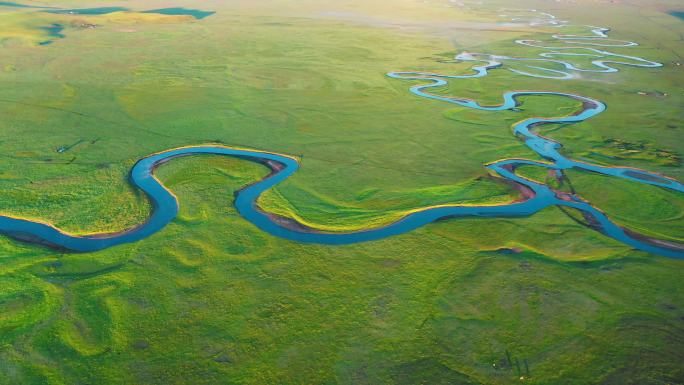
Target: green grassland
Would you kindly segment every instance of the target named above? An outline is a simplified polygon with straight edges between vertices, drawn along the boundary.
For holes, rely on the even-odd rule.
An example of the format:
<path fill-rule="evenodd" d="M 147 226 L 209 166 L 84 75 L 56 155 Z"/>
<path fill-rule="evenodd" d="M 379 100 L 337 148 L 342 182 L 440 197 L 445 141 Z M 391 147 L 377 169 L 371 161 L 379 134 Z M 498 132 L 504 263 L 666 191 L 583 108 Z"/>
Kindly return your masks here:
<path fill-rule="evenodd" d="M 180 198 L 180 217 L 146 240 L 94 253 L 69 254 L 0 237 L 0 384 L 684 384 L 681 358 L 684 353 L 684 269 L 683 262 L 638 252 L 579 224 L 555 207 L 525 219 L 449 219 L 394 238 L 343 247 L 301 244 L 266 235 L 238 215 L 232 204 L 234 191 L 268 173 L 265 167 L 236 159 L 202 156 L 175 160 L 158 168 L 158 177 Z M 489 176 L 483 164 L 506 157 L 538 158 L 512 135 L 510 125 L 526 117 L 568 115 L 581 106 L 560 97 L 525 97 L 519 111 L 482 112 L 418 98 L 406 90 L 413 83 L 384 77 L 392 69 L 464 73 L 469 66 L 444 60 L 461 50 L 530 57 L 539 51 L 511 43 L 520 38 L 546 39 L 543 29 L 519 26 L 495 32 L 498 3 L 447 8 L 448 1 L 202 1 L 110 3 L 65 0 L 62 7 L 127 6 L 137 10 L 181 6 L 217 11 L 205 20 L 131 12 L 89 17 L 40 13 L 27 9 L 0 8 L 0 211 L 4 214 L 45 220 L 73 233 L 123 230 L 145 220 L 151 208 L 145 197 L 128 184 L 127 173 L 138 158 L 175 146 L 216 142 L 301 156 L 302 169 L 260 199 L 264 208 L 318 227 L 339 231 L 387 224 L 414 208 L 447 203 L 478 204 L 518 200 L 518 193 Z M 643 1 L 633 5 L 594 1 L 544 3 L 526 0 L 524 6 L 547 11 L 577 23 L 613 26 L 612 38 L 638 41 L 641 46 L 613 50 L 666 63 L 658 69 L 620 67 L 618 74 L 590 74 L 565 82 L 518 76 L 504 69 L 484 78 L 453 81 L 439 92 L 496 104 L 505 90 L 524 89 L 579 93 L 607 102 L 608 111 L 581 124 L 545 127 L 542 133 L 563 143 L 566 155 L 602 164 L 639 167 L 684 180 L 682 108 L 682 21 L 667 14 L 677 3 Z M 684 241 L 684 197 L 652 187 L 571 170 L 567 175 L 578 193 L 624 225 L 654 237 Z M 46 25 L 64 24 L 63 38 L 43 47 Z M 520 172 L 533 179 L 546 179 L 546 170 L 525 167 Z M 79 28 L 84 21 L 98 28 Z"/>

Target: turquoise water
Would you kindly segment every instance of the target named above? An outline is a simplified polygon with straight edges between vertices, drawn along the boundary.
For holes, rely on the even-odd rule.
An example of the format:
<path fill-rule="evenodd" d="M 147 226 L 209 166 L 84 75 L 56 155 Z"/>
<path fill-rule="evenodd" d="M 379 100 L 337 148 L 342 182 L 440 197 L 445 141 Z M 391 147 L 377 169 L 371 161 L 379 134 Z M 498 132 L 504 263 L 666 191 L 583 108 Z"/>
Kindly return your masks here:
<path fill-rule="evenodd" d="M 69 9 L 50 10 L 46 12 L 61 14 L 95 15 L 107 14 L 117 12 L 131 11 L 131 9 L 123 7 L 101 7 L 99 8 Z M 192 16 L 197 19 L 201 19 L 213 15 L 215 11 L 205 11 L 193 9 L 179 8 L 164 8 L 152 10 L 142 11 L 142 13 L 151 13 L 169 15 L 187 15 Z"/>
<path fill-rule="evenodd" d="M 53 8 L 51 7 L 38 6 L 26 5 L 13 2 L 0 2 L 0 6 L 10 7 L 23 8 Z"/>
<path fill-rule="evenodd" d="M 670 11 L 670 15 L 674 16 L 683 20 L 684 20 L 684 11 L 672 11 L 671 13 Z"/>
<path fill-rule="evenodd" d="M 565 194 L 554 190 L 546 184 L 524 178 L 515 173 L 516 168 L 525 165 L 542 167 L 559 172 L 569 169 L 579 169 L 684 193 L 684 185 L 677 180 L 635 168 L 602 166 L 567 158 L 560 152 L 561 144 L 536 133 L 533 128 L 549 124 L 569 124 L 582 122 L 600 114 L 607 108 L 600 100 L 573 94 L 548 91 L 512 91 L 503 93 L 503 102 L 497 106 L 483 106 L 471 99 L 431 94 L 428 89 L 447 85 L 446 79 L 476 78 L 486 76 L 489 71 L 503 66 L 492 57 L 488 60 L 479 60 L 465 53 L 461 60 L 485 62 L 472 68 L 473 73 L 464 75 L 446 75 L 418 72 L 393 72 L 386 74 L 391 78 L 421 82 L 409 88 L 410 92 L 422 98 L 431 99 L 483 111 L 517 111 L 518 98 L 527 95 L 540 95 L 573 99 L 582 103 L 581 110 L 570 116 L 543 118 L 528 118 L 513 125 L 514 135 L 544 160 L 505 159 L 492 162 L 484 167 L 500 177 L 532 191 L 531 197 L 525 200 L 506 204 L 474 206 L 450 205 L 424 208 L 411 213 L 389 225 L 362 231 L 339 233 L 307 230 L 305 226 L 287 226 L 270 214 L 261 210 L 256 203 L 261 194 L 286 179 L 298 170 L 299 164 L 295 158 L 280 154 L 212 145 L 195 146 L 172 149 L 146 157 L 138 161 L 131 170 L 130 179 L 133 185 L 143 191 L 153 204 L 153 212 L 146 222 L 120 233 L 77 236 L 66 233 L 46 223 L 0 215 L 0 232 L 16 238 L 79 252 L 96 251 L 124 243 L 141 240 L 161 230 L 177 216 L 179 208 L 176 197 L 152 175 L 159 164 L 178 157 L 207 154 L 235 157 L 258 163 L 268 163 L 274 171 L 267 177 L 240 190 L 235 197 L 235 206 L 240 215 L 260 229 L 272 235 L 299 242 L 338 245 L 376 240 L 404 233 L 441 219 L 460 217 L 498 218 L 529 216 L 551 206 L 569 207 L 580 211 L 591 220 L 592 228 L 616 240 L 640 250 L 673 258 L 684 258 L 684 245 L 652 240 L 621 227 L 613 222 L 600 210 L 573 194 Z M 50 33 L 60 34 L 60 25 L 52 25 Z M 636 67 L 644 65 L 630 64 Z"/>
<path fill-rule="evenodd" d="M 127 12 L 131 10 L 130 8 L 122 7 L 107 7 L 91 8 L 69 9 L 58 9 L 55 7 L 50 7 L 29 5 L 16 3 L 5 1 L 0 1 L 0 7 L 28 8 L 49 9 L 51 10 L 45 12 L 61 14 L 78 15 L 104 15 L 116 12 Z M 142 11 L 142 13 L 156 13 L 162 15 L 180 15 L 191 16 L 197 19 L 203 19 L 217 13 L 213 11 L 204 11 L 197 9 L 182 8 L 178 7 L 176 8 L 166 8 L 154 9 L 147 11 Z"/>
<path fill-rule="evenodd" d="M 102 15 L 117 12 L 131 11 L 131 9 L 124 7 L 105 7 L 74 9 L 58 9 L 55 7 L 27 5 L 13 2 L 0 2 L 0 6 L 23 8 L 51 9 L 45 12 L 60 14 L 93 15 Z M 188 15 L 198 19 L 203 19 L 214 14 L 214 11 L 206 11 L 195 9 L 191 9 L 179 7 L 172 7 L 143 11 L 141 13 L 151 13 L 167 15 Z"/>
<path fill-rule="evenodd" d="M 235 198 L 235 205 L 240 215 L 262 230 L 272 235 L 299 242 L 338 245 L 370 241 L 408 232 L 440 219 L 459 217 L 516 217 L 529 216 L 552 205 L 574 208 L 590 216 L 605 235 L 641 250 L 674 258 L 684 258 L 683 250 L 641 239 L 612 222 L 604 213 L 582 200 L 573 196 L 560 197 L 547 185 L 521 177 L 515 173 L 515 168 L 524 165 L 533 165 L 555 170 L 578 168 L 683 192 L 684 186 L 678 181 L 640 170 L 630 168 L 598 166 L 566 158 L 558 152 L 560 144 L 535 133 L 531 128 L 544 124 L 577 123 L 602 113 L 605 109 L 605 103 L 580 95 L 542 91 L 505 92 L 502 105 L 489 107 L 482 106 L 472 100 L 458 99 L 453 102 L 465 107 L 488 111 L 509 110 L 516 108 L 518 97 L 526 95 L 544 95 L 576 99 L 584 104 L 582 111 L 575 115 L 553 118 L 532 118 L 521 121 L 514 126 L 514 133 L 524 138 L 524 144 L 551 162 L 544 162 L 521 159 L 504 159 L 485 166 L 501 177 L 526 187 L 534 192 L 533 197 L 524 201 L 498 205 L 429 207 L 407 215 L 398 221 L 386 226 L 364 231 L 341 233 L 313 232 L 284 226 L 258 207 L 256 201 L 262 193 L 288 178 L 298 170 L 299 164 L 296 159 L 280 154 L 231 148 L 215 145 L 198 146 L 173 149 L 143 158 L 134 165 L 130 175 L 132 183 L 146 194 L 153 203 L 154 210 L 148 221 L 130 230 L 116 234 L 99 234 L 87 236 L 73 236 L 44 223 L 10 217 L 0 216 L 0 231 L 10 235 L 76 251 L 93 251 L 143 239 L 162 229 L 177 216 L 179 207 L 175 196 L 153 176 L 153 171 L 159 164 L 178 157 L 205 154 L 229 156 L 260 163 L 271 162 L 279 165 L 278 170 L 267 177 L 239 191 Z M 425 93 L 424 88 L 437 86 L 440 79 L 419 78 L 423 80 L 431 80 L 431 84 L 412 87 L 412 91 L 417 94 Z M 389 73 L 391 78 L 413 79 L 405 73 Z"/>
<path fill-rule="evenodd" d="M 182 156 L 209 154 L 235 157 L 258 163 L 271 162 L 279 165 L 278 170 L 267 177 L 241 190 L 236 194 L 235 205 L 240 215 L 262 230 L 276 236 L 299 242 L 338 245 L 376 240 L 408 232 L 440 219 L 459 217 L 515 217 L 528 216 L 552 205 L 571 207 L 590 215 L 600 227 L 604 234 L 641 250 L 674 258 L 684 258 L 684 251 L 674 249 L 639 239 L 609 220 L 600 210 L 577 198 L 561 199 L 554 191 L 544 184 L 529 180 L 515 174 L 515 168 L 522 165 L 533 165 L 554 169 L 570 168 L 580 163 L 561 157 L 557 159 L 566 163 L 563 167 L 558 164 L 519 159 L 509 159 L 498 161 L 486 166 L 501 177 L 525 186 L 534 191 L 534 197 L 522 202 L 498 205 L 474 206 L 451 206 L 429 207 L 410 214 L 387 226 L 364 231 L 341 233 L 311 232 L 284 226 L 258 208 L 256 201 L 262 193 L 288 178 L 298 170 L 299 164 L 296 159 L 280 154 L 208 145 L 173 149 L 144 158 L 135 164 L 130 175 L 132 183 L 146 194 L 153 203 L 154 210 L 148 221 L 127 231 L 116 234 L 99 234 L 87 236 L 76 236 L 65 233 L 56 228 L 44 223 L 4 216 L 0 216 L 0 232 L 19 238 L 81 252 L 100 250 L 120 244 L 141 240 L 161 230 L 177 216 L 179 207 L 175 196 L 153 176 L 154 169 L 163 162 Z M 556 156 L 559 145 L 530 131 L 530 127 L 542 124 L 579 122 L 601 113 L 606 108 L 603 103 L 582 96 L 544 92 L 509 92 L 504 95 L 504 104 L 496 107 L 483 107 L 476 104 L 473 108 L 485 110 L 498 110 L 504 106 L 513 107 L 518 96 L 527 95 L 554 95 L 581 100 L 589 104 L 581 114 L 559 118 L 538 118 L 528 119 L 516 125 L 516 131 L 529 136 L 525 139 L 528 147 L 540 150 L 540 154 Z M 583 164 L 580 166 L 626 179 L 625 168 L 608 168 Z M 684 192 L 684 186 L 675 180 L 667 179 L 667 183 L 654 182 L 644 182 Z M 643 171 L 638 171 L 647 175 L 654 175 Z"/>
<path fill-rule="evenodd" d="M 159 9 L 145 11 L 142 13 L 152 13 L 168 15 L 187 15 L 192 16 L 197 19 L 202 19 L 212 15 L 216 12 L 212 11 L 205 11 L 193 9 L 179 8 L 165 8 Z"/>
<path fill-rule="evenodd" d="M 63 25 L 59 24 L 52 24 L 52 25 L 45 27 L 40 27 L 40 29 L 47 31 L 49 36 L 53 38 L 63 38 L 66 36 L 65 35 L 61 33 L 64 29 Z M 51 44 L 55 41 L 53 40 L 48 40 L 37 43 L 40 45 L 47 45 Z"/>
<path fill-rule="evenodd" d="M 102 15 L 117 12 L 125 12 L 132 11 L 128 8 L 122 7 L 104 7 L 76 9 L 56 9 L 53 7 L 43 7 L 26 5 L 10 2 L 0 2 L 0 6 L 27 8 L 38 8 L 46 12 L 57 14 L 90 15 Z M 155 10 L 143 11 L 143 13 L 152 13 L 168 15 L 189 15 L 198 19 L 202 19 L 216 13 L 212 11 L 204 11 L 192 9 L 180 8 L 165 8 Z M 47 27 L 41 27 L 41 29 L 48 31 L 50 37 L 55 38 L 62 38 L 66 37 L 61 32 L 65 28 L 57 23 Z M 55 40 L 51 39 L 37 43 L 43 46 L 52 44 Z"/>

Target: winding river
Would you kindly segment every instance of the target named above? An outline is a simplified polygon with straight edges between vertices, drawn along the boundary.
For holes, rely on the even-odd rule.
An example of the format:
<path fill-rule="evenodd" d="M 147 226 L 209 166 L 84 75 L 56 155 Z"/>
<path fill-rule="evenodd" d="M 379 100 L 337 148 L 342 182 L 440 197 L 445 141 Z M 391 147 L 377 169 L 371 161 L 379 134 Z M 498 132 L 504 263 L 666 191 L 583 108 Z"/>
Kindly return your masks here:
<path fill-rule="evenodd" d="M 204 145 L 175 148 L 148 156 L 138 161 L 131 170 L 130 178 L 132 183 L 146 194 L 153 204 L 152 214 L 146 222 L 120 233 L 104 233 L 80 236 L 67 233 L 47 223 L 0 215 L 0 232 L 12 237 L 77 252 L 97 251 L 121 244 L 141 240 L 161 230 L 177 216 L 179 208 L 177 199 L 154 175 L 154 170 L 161 164 L 177 157 L 206 154 L 229 156 L 263 164 L 271 169 L 271 173 L 264 178 L 239 190 L 235 197 L 235 205 L 240 215 L 260 229 L 272 235 L 299 242 L 338 245 L 376 240 L 408 232 L 440 219 L 459 217 L 478 217 L 489 218 L 530 216 L 547 207 L 556 206 L 575 209 L 581 212 L 591 228 L 634 248 L 652 253 L 674 258 L 684 258 L 684 245 L 646 237 L 624 228 L 611 221 L 604 213 L 576 195 L 556 190 L 545 184 L 516 174 L 516 168 L 526 165 L 538 166 L 561 173 L 568 169 L 578 169 L 651 185 L 684 193 L 684 185 L 676 180 L 635 168 L 602 166 L 570 159 L 560 153 L 561 144 L 537 133 L 534 128 L 545 124 L 578 123 L 602 113 L 606 107 L 603 102 L 584 96 L 548 91 L 513 91 L 504 93 L 502 103 L 495 106 L 483 106 L 473 100 L 432 94 L 428 89 L 447 85 L 447 79 L 475 78 L 486 76 L 489 70 L 501 68 L 503 64 L 491 55 L 485 59 L 478 59 L 478 55 L 464 53 L 457 56 L 458 60 L 483 62 L 471 68 L 474 73 L 463 75 L 444 75 L 420 72 L 391 72 L 387 76 L 396 79 L 420 81 L 409 90 L 419 97 L 433 99 L 469 108 L 488 111 L 515 110 L 519 97 L 527 95 L 543 95 L 573 99 L 582 103 L 582 107 L 574 114 L 560 117 L 530 118 L 520 121 L 513 126 L 513 133 L 545 161 L 521 159 L 504 159 L 485 165 L 492 173 L 525 192 L 523 200 L 504 204 L 475 206 L 451 205 L 432 206 L 413 211 L 394 223 L 382 227 L 345 233 L 320 231 L 264 211 L 258 206 L 257 201 L 261 194 L 294 174 L 299 168 L 298 159 L 284 154 L 216 145 Z M 611 72 L 605 68 L 613 68 L 603 61 L 596 72 Z M 611 63 L 638 66 L 639 64 L 612 61 Z M 569 63 L 565 68 L 569 71 L 578 70 Z M 522 73 L 523 75 L 547 77 L 543 75 Z M 601 44 L 592 38 L 592 45 Z M 603 36 L 607 29 L 601 29 Z"/>

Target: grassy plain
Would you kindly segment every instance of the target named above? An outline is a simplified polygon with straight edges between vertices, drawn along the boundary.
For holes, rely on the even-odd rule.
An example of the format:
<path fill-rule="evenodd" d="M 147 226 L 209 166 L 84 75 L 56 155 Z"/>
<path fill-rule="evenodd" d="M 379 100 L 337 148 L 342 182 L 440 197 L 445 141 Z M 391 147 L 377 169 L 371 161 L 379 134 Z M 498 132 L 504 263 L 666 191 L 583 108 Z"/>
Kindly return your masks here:
<path fill-rule="evenodd" d="M 176 160 L 159 168 L 159 177 L 180 199 L 181 215 L 164 230 L 143 241 L 95 253 L 68 254 L 0 237 L 0 384 L 568 384 L 684 384 L 681 358 L 684 351 L 684 272 L 682 262 L 638 252 L 575 223 L 554 207 L 525 219 L 463 219 L 443 221 L 395 238 L 344 247 L 299 244 L 266 235 L 238 216 L 232 204 L 233 191 L 267 173 L 264 167 L 233 159 L 200 157 Z M 468 65 L 443 63 L 444 56 L 464 50 L 531 57 L 535 50 L 511 43 L 518 38 L 545 38 L 544 30 L 519 24 L 502 30 L 496 23 L 497 3 L 458 9 L 446 1 L 205 1 L 200 8 L 218 13 L 199 22 L 186 17 L 125 13 L 89 17 L 40 13 L 30 9 L 0 8 L 0 157 L 1 213 L 47 220 L 71 232 L 117 231 L 145 220 L 150 203 L 127 183 L 127 172 L 139 157 L 175 146 L 219 142 L 304 156 L 301 171 L 261 198 L 264 208 L 328 229 L 356 229 L 390 222 L 407 210 L 431 204 L 500 202 L 518 198 L 515 192 L 487 177 L 483 164 L 505 157 L 535 158 L 510 132 L 510 124 L 529 116 L 567 114 L 579 106 L 561 98 L 526 97 L 520 112 L 481 113 L 418 98 L 407 92 L 410 83 L 384 77 L 391 70 L 467 71 Z M 605 113 L 579 125 L 549 128 L 544 133 L 562 142 L 568 155 L 603 163 L 639 167 L 684 180 L 682 127 L 682 21 L 670 15 L 676 3 L 644 2 L 632 5 L 586 1 L 525 4 L 576 22 L 614 27 L 613 38 L 637 41 L 643 45 L 615 51 L 666 63 L 661 69 L 626 68 L 615 74 L 592 74 L 567 82 L 528 78 L 501 69 L 482 79 L 453 82 L 441 92 L 497 104 L 504 90 L 531 89 L 573 92 L 601 99 L 610 106 Z M 620 223 L 668 240 L 684 240 L 683 197 L 654 188 L 576 172 L 569 175 L 577 190 Z M 197 2 L 149 0 L 124 4 L 136 10 L 183 6 L 198 8 Z M 48 25 L 65 24 L 64 38 L 42 47 Z M 118 6 L 107 2 L 64 1 L 63 7 Z M 502 248 L 520 248 L 518 255 L 497 252 Z M 80 28 L 84 21 L 99 28 Z"/>

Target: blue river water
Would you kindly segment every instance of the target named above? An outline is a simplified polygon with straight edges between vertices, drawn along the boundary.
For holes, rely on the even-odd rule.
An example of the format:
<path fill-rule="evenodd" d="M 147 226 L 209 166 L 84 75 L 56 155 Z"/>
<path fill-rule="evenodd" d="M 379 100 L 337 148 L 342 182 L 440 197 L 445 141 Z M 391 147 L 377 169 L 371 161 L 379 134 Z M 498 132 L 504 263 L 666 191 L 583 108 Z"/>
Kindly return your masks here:
<path fill-rule="evenodd" d="M 291 220 L 285 221 L 260 209 L 256 203 L 260 195 L 295 173 L 300 168 L 297 158 L 282 154 L 216 145 L 204 145 L 176 148 L 150 155 L 138 161 L 131 170 L 130 179 L 133 185 L 142 190 L 153 204 L 153 212 L 147 221 L 135 227 L 119 233 L 104 233 L 80 236 L 67 233 L 47 223 L 0 215 L 0 232 L 16 238 L 77 252 L 90 252 L 144 239 L 161 230 L 177 216 L 179 208 L 177 199 L 154 175 L 155 167 L 177 157 L 208 154 L 234 157 L 267 165 L 273 170 L 267 177 L 238 191 L 235 198 L 235 206 L 240 215 L 260 229 L 272 235 L 298 242 L 340 245 L 376 240 L 411 231 L 441 219 L 460 217 L 498 218 L 530 216 L 550 206 L 560 206 L 578 210 L 590 219 L 591 227 L 607 236 L 640 250 L 673 258 L 684 258 L 684 245 L 647 238 L 623 228 L 610 220 L 604 213 L 576 195 L 553 190 L 548 185 L 522 177 L 514 172 L 518 166 L 531 165 L 559 171 L 570 169 L 579 169 L 684 193 L 684 185 L 677 180 L 643 170 L 626 167 L 608 167 L 569 159 L 560 153 L 561 144 L 534 131 L 534 127 L 546 124 L 579 123 L 600 114 L 607 108 L 601 101 L 579 95 L 548 91 L 512 91 L 503 93 L 503 103 L 493 106 L 483 106 L 471 99 L 431 94 L 428 89 L 446 85 L 449 79 L 476 78 L 486 76 L 489 70 L 501 68 L 502 64 L 494 60 L 480 60 L 463 53 L 459 60 L 480 61 L 484 64 L 472 67 L 473 73 L 462 75 L 444 75 L 420 72 L 392 72 L 386 75 L 395 79 L 418 81 L 409 91 L 420 97 L 458 105 L 462 107 L 488 111 L 515 110 L 520 96 L 540 95 L 573 99 L 582 103 L 582 108 L 574 114 L 560 117 L 530 118 L 520 121 L 513 126 L 514 135 L 544 160 L 506 159 L 496 161 L 484 166 L 500 177 L 532 192 L 523 200 L 499 205 L 444 205 L 427 207 L 410 213 L 399 220 L 386 226 L 351 232 L 326 232 L 308 228 Z"/>
<path fill-rule="evenodd" d="M 12 2 L 8 2 L 0 1 L 0 6 L 8 7 L 21 8 L 34 8 L 47 9 L 52 8 L 54 7 L 38 6 L 28 5 Z"/>
<path fill-rule="evenodd" d="M 256 201 L 261 194 L 286 179 L 299 169 L 299 164 L 296 158 L 281 154 L 214 145 L 194 146 L 172 149 L 146 157 L 137 162 L 131 172 L 131 182 L 148 196 L 154 207 L 152 215 L 145 223 L 121 233 L 78 236 L 68 234 L 48 224 L 24 219 L 0 216 L 0 231 L 13 236 L 81 252 L 101 250 L 119 244 L 141 240 L 159 231 L 177 216 L 179 206 L 176 198 L 153 174 L 155 168 L 160 164 L 176 157 L 206 154 L 230 156 L 260 163 L 268 162 L 278 165 L 269 176 L 241 190 L 236 194 L 235 205 L 241 215 L 260 229 L 272 235 L 300 242 L 340 245 L 381 239 L 413 230 L 440 219 L 456 217 L 515 217 L 528 216 L 552 205 L 569 207 L 582 211 L 593 218 L 601 232 L 608 236 L 641 250 L 674 258 L 684 258 L 684 250 L 675 245 L 650 241 L 633 235 L 614 223 L 603 213 L 578 197 L 571 195 L 563 197 L 546 185 L 517 175 L 514 168 L 524 165 L 533 165 L 557 170 L 577 168 L 684 192 L 684 185 L 675 180 L 641 170 L 631 168 L 598 166 L 565 158 L 557 151 L 561 144 L 534 133 L 530 128 L 542 124 L 580 122 L 605 111 L 605 104 L 583 96 L 543 91 L 505 92 L 502 105 L 486 107 L 469 100 L 455 99 L 449 101 L 468 107 L 486 110 L 512 109 L 517 105 L 516 98 L 525 95 L 552 95 L 577 99 L 585 104 L 580 114 L 554 118 L 532 118 L 521 121 L 514 126 L 515 132 L 523 137 L 526 145 L 552 163 L 521 159 L 504 159 L 485 166 L 501 177 L 533 190 L 534 196 L 524 201 L 498 205 L 468 206 L 450 205 L 426 208 L 412 213 L 389 225 L 369 230 L 344 233 L 320 232 L 283 224 L 257 206 Z M 440 82 L 434 81 L 429 85 L 413 87 L 414 93 L 423 93 L 423 88 L 436 86 Z M 410 79 L 407 75 L 393 73 L 388 76 Z"/>
<path fill-rule="evenodd" d="M 46 11 L 50 13 L 61 14 L 94 15 L 102 15 L 117 12 L 127 12 L 132 10 L 125 7 L 99 7 L 97 8 L 69 9 L 59 9 Z M 212 15 L 216 12 L 210 11 L 206 11 L 176 7 L 174 8 L 165 8 L 143 11 L 141 13 L 150 13 L 168 15 L 185 15 L 192 16 L 196 19 L 202 19 Z"/>
<path fill-rule="evenodd" d="M 29 8 L 40 9 L 50 13 L 59 14 L 88 15 L 101 15 L 119 12 L 128 12 L 132 9 L 125 7 L 118 6 L 87 8 L 65 9 L 49 6 L 39 6 L 29 5 L 13 2 L 0 2 L 0 6 L 16 8 Z M 203 19 L 216 13 L 213 11 L 204 11 L 195 9 L 191 9 L 179 7 L 173 7 L 142 11 L 142 13 L 151 13 L 167 15 L 185 15 L 192 16 L 196 19 Z"/>
<path fill-rule="evenodd" d="M 66 36 L 61 32 L 64 30 L 64 26 L 60 24 L 54 24 L 44 27 L 40 28 L 47 32 L 49 37 L 52 38 L 63 38 Z M 47 40 L 40 42 L 39 45 L 47 45 L 51 44 L 55 40 Z"/>
<path fill-rule="evenodd" d="M 46 12 L 56 14 L 61 14 L 91 16 L 102 15 L 118 12 L 128 12 L 132 9 L 118 6 L 112 7 L 80 8 L 76 9 L 65 9 L 47 6 L 38 6 L 28 5 L 12 2 L 0 2 L 0 7 L 20 8 L 21 9 L 37 9 L 42 12 Z M 140 13 L 149 13 L 167 15 L 185 15 L 194 17 L 196 19 L 203 19 L 214 14 L 214 11 L 207 11 L 177 7 L 171 8 L 163 8 L 144 11 Z M 39 42 L 38 45 L 45 46 L 54 43 L 57 39 L 61 39 L 67 37 L 62 33 L 64 26 L 60 24 L 53 24 L 48 26 L 38 28 L 48 32 L 49 39 Z"/>
<path fill-rule="evenodd" d="M 203 19 L 214 14 L 214 11 L 205 11 L 194 9 L 180 8 L 176 7 L 174 8 L 166 8 L 143 11 L 143 13 L 151 13 L 167 15 L 185 15 L 192 16 L 196 19 Z"/>

